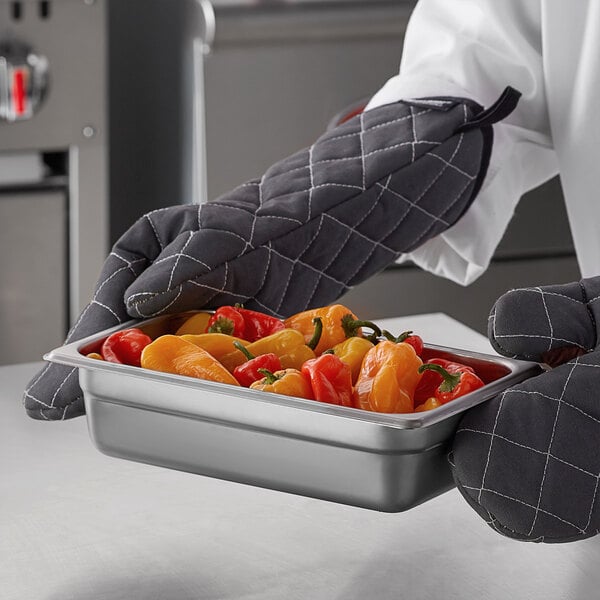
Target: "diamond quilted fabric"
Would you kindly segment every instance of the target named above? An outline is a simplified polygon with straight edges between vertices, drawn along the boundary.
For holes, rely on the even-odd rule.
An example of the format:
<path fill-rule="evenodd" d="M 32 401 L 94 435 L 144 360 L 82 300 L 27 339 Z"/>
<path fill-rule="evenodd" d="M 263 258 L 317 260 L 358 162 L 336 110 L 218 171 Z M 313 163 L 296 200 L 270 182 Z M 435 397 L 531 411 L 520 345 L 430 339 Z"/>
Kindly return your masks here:
<path fill-rule="evenodd" d="M 497 351 L 507 356 L 543 362 L 556 366 L 547 372 L 505 391 L 494 399 L 467 412 L 459 424 L 450 457 L 456 482 L 462 494 L 491 527 L 508 537 L 535 542 L 567 542 L 596 535 L 600 527 L 600 502 L 598 486 L 600 477 L 600 353 L 598 346 L 598 324 L 600 317 L 600 276 L 571 284 L 511 290 L 498 300 L 490 314 L 489 337 Z"/>
<path fill-rule="evenodd" d="M 492 145 L 492 124 L 513 110 L 520 94 L 508 87 L 496 103 L 486 110 L 472 101 L 455 98 L 435 98 L 398 102 L 367 111 L 322 135 L 313 145 L 271 166 L 260 179 L 252 180 L 213 201 L 200 205 L 179 205 L 149 213 L 133 225 L 115 245 L 103 268 L 95 294 L 68 336 L 70 342 L 130 319 L 236 303 L 281 317 L 309 308 L 328 304 L 409 251 L 452 226 L 470 206 L 484 178 Z M 62 419 L 84 414 L 84 405 L 75 370 L 51 364 L 35 377 L 25 391 L 25 407 L 31 417 L 43 419 Z"/>

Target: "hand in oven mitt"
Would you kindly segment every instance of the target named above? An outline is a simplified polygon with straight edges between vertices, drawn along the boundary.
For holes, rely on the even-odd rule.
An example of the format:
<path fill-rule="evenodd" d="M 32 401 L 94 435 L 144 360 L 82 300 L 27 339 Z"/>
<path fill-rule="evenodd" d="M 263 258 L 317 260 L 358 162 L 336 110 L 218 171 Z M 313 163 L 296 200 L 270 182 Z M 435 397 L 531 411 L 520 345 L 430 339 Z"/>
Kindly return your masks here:
<path fill-rule="evenodd" d="M 204 205 L 179 205 L 145 215 L 116 243 L 104 266 L 93 298 L 68 335 L 69 342 L 118 324 L 130 317 L 145 318 L 161 314 L 240 303 L 246 307 L 283 317 L 316 306 L 329 304 L 355 285 L 384 268 L 404 252 L 410 251 L 454 224 L 472 203 L 486 174 L 492 143 L 492 125 L 515 109 L 520 93 L 509 87 L 488 110 L 469 100 L 457 98 L 431 98 L 397 102 L 364 112 L 322 135 L 313 145 L 275 164 L 261 176 Z M 49 364 L 31 382 L 24 393 L 27 414 L 38 419 L 64 419 L 83 414 L 84 406 L 76 370 Z"/>
<path fill-rule="evenodd" d="M 571 284 L 510 290 L 497 301 L 490 315 L 489 337 L 496 350 L 503 355 L 546 363 L 555 368 L 503 392 L 493 400 L 468 411 L 459 424 L 450 457 L 457 486 L 470 505 L 497 531 L 511 538 L 540 542 L 565 542 L 594 536 L 600 528 L 600 353 L 598 345 L 600 310 L 600 276 Z"/>

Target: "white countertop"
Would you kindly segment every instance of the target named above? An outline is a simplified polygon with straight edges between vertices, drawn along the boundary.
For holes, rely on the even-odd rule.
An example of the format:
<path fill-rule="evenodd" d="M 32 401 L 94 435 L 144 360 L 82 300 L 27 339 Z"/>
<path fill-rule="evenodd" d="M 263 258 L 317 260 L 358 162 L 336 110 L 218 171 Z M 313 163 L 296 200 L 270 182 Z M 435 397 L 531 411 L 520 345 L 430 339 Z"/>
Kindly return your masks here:
<path fill-rule="evenodd" d="M 29 420 L 21 405 L 21 391 L 40 364 L 0 367 L 0 599 L 7 600 L 192 600 L 202 599 L 287 600 L 485 599 L 582 600 L 596 597 L 600 582 L 600 537 L 561 546 L 520 543 L 501 537 L 481 521 L 454 490 L 402 514 L 385 514 L 106 457 L 94 448 L 88 436 L 85 418 L 53 423 Z M 488 340 L 442 314 L 386 320 L 384 325 L 396 332 L 412 328 L 429 342 L 491 352 Z"/>

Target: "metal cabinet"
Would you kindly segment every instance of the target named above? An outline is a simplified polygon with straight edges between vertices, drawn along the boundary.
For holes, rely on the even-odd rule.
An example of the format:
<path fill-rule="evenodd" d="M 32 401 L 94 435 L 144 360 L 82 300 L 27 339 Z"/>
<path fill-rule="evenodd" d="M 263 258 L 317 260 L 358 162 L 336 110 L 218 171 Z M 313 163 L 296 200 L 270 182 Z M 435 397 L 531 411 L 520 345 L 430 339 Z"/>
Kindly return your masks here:
<path fill-rule="evenodd" d="M 9 364 L 39 360 L 44 352 L 62 343 L 68 323 L 67 306 L 68 275 L 67 268 L 67 238 L 68 227 L 66 216 L 67 199 L 63 190 L 40 189 L 27 191 L 0 192 L 0 329 L 3 338 L 0 347 L 0 364 Z"/>
<path fill-rule="evenodd" d="M 0 363 L 40 359 L 43 353 L 62 342 L 69 326 L 92 295 L 95 283 L 108 250 L 107 142 L 106 27 L 106 0 L 0 0 L 0 68 L 0 106 L 4 98 L 4 110 L 0 110 L 0 318 L 1 327 Z M 24 49 L 47 62 L 48 87 L 32 111 L 21 111 L 20 116 L 6 110 L 7 76 L 11 75 L 11 64 Z M 17 179 L 14 170 L 23 157 L 31 157 L 44 167 Z M 21 84 L 27 83 L 27 77 L 22 75 Z"/>

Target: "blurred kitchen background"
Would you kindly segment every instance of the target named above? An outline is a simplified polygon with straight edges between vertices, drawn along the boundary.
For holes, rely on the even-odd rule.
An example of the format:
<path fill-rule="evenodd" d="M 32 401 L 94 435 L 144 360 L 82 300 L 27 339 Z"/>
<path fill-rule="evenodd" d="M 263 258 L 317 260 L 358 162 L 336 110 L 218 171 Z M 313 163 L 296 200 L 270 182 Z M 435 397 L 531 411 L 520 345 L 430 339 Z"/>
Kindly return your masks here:
<path fill-rule="evenodd" d="M 0 364 L 39 360 L 43 352 L 61 344 L 68 327 L 90 297 L 102 263 L 113 242 L 144 212 L 174 204 L 206 201 L 261 173 L 272 163 L 310 144 L 343 108 L 374 93 L 398 69 L 404 31 L 415 1 L 395 0 L 0 0 L 0 332 Z M 346 294 L 343 302 L 366 319 L 429 312 L 444 312 L 485 333 L 488 311 L 496 297 L 510 287 L 570 281 L 579 277 L 558 178 L 528 194 L 521 202 L 489 271 L 467 289 L 409 266 L 393 266 Z"/>

